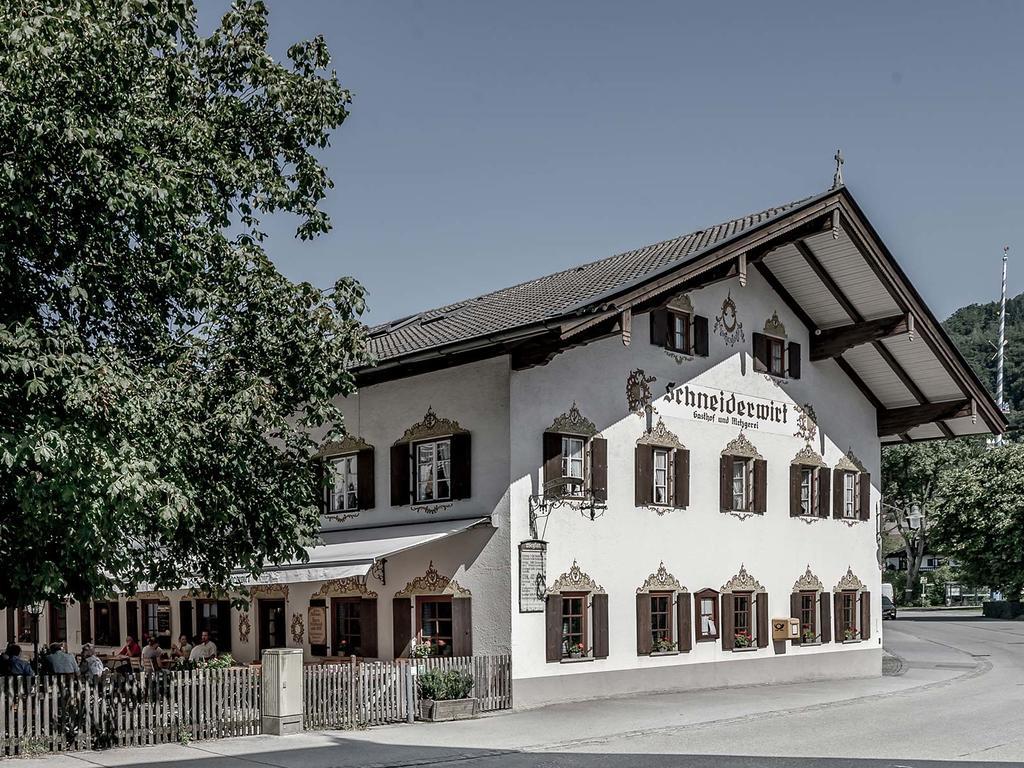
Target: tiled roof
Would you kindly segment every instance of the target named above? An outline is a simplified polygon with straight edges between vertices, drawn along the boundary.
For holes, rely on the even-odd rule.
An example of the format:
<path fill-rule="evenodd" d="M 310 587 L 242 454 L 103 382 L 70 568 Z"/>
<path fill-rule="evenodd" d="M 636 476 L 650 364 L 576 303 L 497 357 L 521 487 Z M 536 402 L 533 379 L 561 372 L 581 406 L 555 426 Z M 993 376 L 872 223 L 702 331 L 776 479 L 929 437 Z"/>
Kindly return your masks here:
<path fill-rule="evenodd" d="M 739 234 L 765 223 L 814 199 L 804 198 L 674 238 L 569 269 L 496 291 L 370 328 L 370 349 L 379 361 L 387 361 L 425 350 L 529 326 L 549 318 L 557 317 L 588 301 L 596 301 L 608 293 L 655 274 L 670 266 L 681 264 Z"/>

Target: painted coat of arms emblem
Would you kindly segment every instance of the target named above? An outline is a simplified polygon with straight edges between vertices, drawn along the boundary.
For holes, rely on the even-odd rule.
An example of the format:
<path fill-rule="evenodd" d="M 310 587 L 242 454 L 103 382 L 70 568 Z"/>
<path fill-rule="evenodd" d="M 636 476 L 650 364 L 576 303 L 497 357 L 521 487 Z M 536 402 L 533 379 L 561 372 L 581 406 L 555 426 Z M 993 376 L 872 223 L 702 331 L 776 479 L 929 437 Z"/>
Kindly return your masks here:
<path fill-rule="evenodd" d="M 714 332 L 722 337 L 727 346 L 733 346 L 737 343 L 745 340 L 742 322 L 737 317 L 737 307 L 729 292 L 723 302 L 720 314 L 715 317 Z"/>

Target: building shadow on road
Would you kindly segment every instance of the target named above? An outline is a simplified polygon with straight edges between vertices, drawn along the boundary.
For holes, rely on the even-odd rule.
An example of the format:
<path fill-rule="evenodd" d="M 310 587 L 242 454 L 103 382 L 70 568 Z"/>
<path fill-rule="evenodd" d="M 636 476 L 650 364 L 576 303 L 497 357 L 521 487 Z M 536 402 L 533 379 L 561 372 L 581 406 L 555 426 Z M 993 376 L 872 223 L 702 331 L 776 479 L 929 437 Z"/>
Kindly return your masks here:
<path fill-rule="evenodd" d="M 119 768 L 312 768 L 406 768 L 412 766 L 459 766 L 465 768 L 839 768 L 894 768 L 994 768 L 1008 763 L 952 760 L 862 759 L 847 757 L 799 757 L 743 755 L 643 753 L 617 753 L 611 754 L 538 751 L 490 750 L 453 745 L 444 747 L 381 743 L 331 734 L 322 734 L 317 737 L 328 742 L 312 747 L 287 749 L 287 738 L 255 737 L 243 743 L 234 740 L 198 742 L 189 747 L 172 747 L 179 754 L 169 760 L 166 753 L 146 759 L 147 748 L 96 753 L 79 753 L 85 760 Z M 45 759 L 29 759 L 21 763 L 22 768 L 47 764 Z"/>

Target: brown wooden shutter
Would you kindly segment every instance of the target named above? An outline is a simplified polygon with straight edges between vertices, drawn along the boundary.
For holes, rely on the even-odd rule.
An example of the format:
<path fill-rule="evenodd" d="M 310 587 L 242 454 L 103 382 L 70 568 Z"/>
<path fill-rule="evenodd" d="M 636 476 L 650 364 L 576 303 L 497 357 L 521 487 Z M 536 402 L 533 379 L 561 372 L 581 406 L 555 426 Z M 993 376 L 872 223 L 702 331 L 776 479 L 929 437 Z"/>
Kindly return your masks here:
<path fill-rule="evenodd" d="M 663 347 L 667 346 L 668 330 L 668 310 L 663 307 L 654 309 L 650 312 L 651 336 L 651 344 Z"/>
<path fill-rule="evenodd" d="M 329 513 L 330 509 L 328 501 L 329 494 L 326 485 L 326 459 L 321 458 L 314 461 L 314 479 L 316 491 L 318 495 L 320 512 L 322 516 Z"/>
<path fill-rule="evenodd" d="M 793 463 L 790 467 L 790 513 L 791 517 L 800 517 L 803 513 L 801 502 L 801 491 L 803 466 Z"/>
<path fill-rule="evenodd" d="M 653 503 L 653 447 L 649 445 L 636 445 L 635 454 L 635 506 L 645 506 Z"/>
<path fill-rule="evenodd" d="M 471 437 L 469 433 L 458 433 L 451 436 L 451 498 L 456 500 L 471 498 Z"/>
<path fill-rule="evenodd" d="M 391 447 L 390 452 L 391 506 L 402 506 L 410 504 L 411 498 L 410 486 L 411 472 L 411 448 L 409 443 L 400 443 Z"/>
<path fill-rule="evenodd" d="M 590 478 L 591 492 L 597 501 L 607 501 L 608 471 L 607 446 L 607 439 L 595 437 L 590 440 L 591 462 Z"/>
<path fill-rule="evenodd" d="M 593 645 L 593 658 L 607 658 L 609 654 L 609 629 L 608 598 L 607 594 L 592 594 Z"/>
<path fill-rule="evenodd" d="M 217 618 L 216 629 L 218 636 L 216 643 L 218 654 L 226 653 L 230 653 L 232 649 L 232 635 L 231 604 L 231 600 L 217 600 Z"/>
<path fill-rule="evenodd" d="M 834 632 L 836 642 L 843 642 L 844 638 L 842 623 L 842 598 L 841 593 L 837 592 L 833 594 L 833 610 Z"/>
<path fill-rule="evenodd" d="M 648 655 L 652 652 L 653 644 L 651 622 L 651 599 L 649 593 L 637 593 L 636 599 L 637 641 L 637 655 Z"/>
<path fill-rule="evenodd" d="M 861 639 L 868 640 L 871 636 L 871 596 L 870 592 L 864 591 L 860 593 L 860 624 L 861 622 L 860 633 Z"/>
<path fill-rule="evenodd" d="M 677 594 L 677 646 L 679 651 L 684 652 L 691 651 L 693 642 L 692 621 L 692 602 L 690 593 L 686 592 L 681 592 Z"/>
<path fill-rule="evenodd" d="M 126 636 L 130 635 L 138 642 L 140 642 L 139 629 L 139 618 L 138 605 L 136 601 L 126 601 Z"/>
<path fill-rule="evenodd" d="M 723 593 L 721 596 L 721 607 L 719 621 L 720 626 L 722 646 L 723 650 L 731 651 L 735 648 L 734 611 L 734 599 L 732 593 Z"/>
<path fill-rule="evenodd" d="M 545 625 L 546 662 L 559 662 L 562 657 L 562 598 L 560 594 L 551 594 L 546 597 L 545 616 Z"/>
<path fill-rule="evenodd" d="M 378 643 L 378 602 L 376 598 L 360 600 L 360 640 L 362 656 L 369 658 L 375 658 L 379 656 Z"/>
<path fill-rule="evenodd" d="M 17 638 L 15 623 L 15 619 L 16 607 L 12 605 L 6 608 L 6 634 L 7 644 L 16 642 Z"/>
<path fill-rule="evenodd" d="M 393 652 L 396 659 L 409 654 L 412 638 L 412 599 L 403 597 L 394 597 L 393 602 Z"/>
<path fill-rule="evenodd" d="M 767 647 L 771 639 L 768 605 L 768 596 L 766 592 L 756 593 L 754 598 L 756 618 L 757 634 L 756 643 L 759 648 Z"/>
<path fill-rule="evenodd" d="M 844 471 L 836 468 L 833 472 L 833 517 L 836 519 L 842 519 L 843 515 L 843 489 L 844 485 L 843 481 Z"/>
<path fill-rule="evenodd" d="M 799 592 L 791 593 L 791 617 L 797 619 L 799 623 L 801 616 L 801 596 Z M 798 645 L 802 643 L 802 637 L 804 629 L 800 623 L 799 636 L 791 641 L 794 645 Z"/>
<path fill-rule="evenodd" d="M 792 379 L 799 379 L 801 375 L 801 347 L 799 343 L 795 342 L 789 342 L 787 349 L 788 377 Z"/>
<path fill-rule="evenodd" d="M 728 455 L 723 455 L 720 461 L 720 507 L 722 511 L 730 511 L 732 508 L 732 489 L 733 457 Z"/>
<path fill-rule="evenodd" d="M 755 459 L 753 463 L 754 483 L 754 488 L 753 511 L 758 514 L 765 514 L 766 510 L 767 488 L 767 478 L 766 461 L 762 459 Z"/>
<path fill-rule="evenodd" d="M 358 506 L 359 510 L 368 510 L 374 508 L 375 504 L 375 450 L 371 447 L 357 451 L 357 474 Z"/>
<path fill-rule="evenodd" d="M 864 472 L 859 473 L 859 486 L 858 511 L 860 520 L 870 520 L 870 494 L 871 490 L 870 477 L 870 473 Z"/>
<path fill-rule="evenodd" d="M 182 600 L 179 604 L 179 613 L 180 623 L 179 634 L 184 634 L 188 639 L 189 643 L 192 643 L 194 638 L 193 619 L 193 604 L 191 600 Z"/>
<path fill-rule="evenodd" d="M 831 471 L 826 467 L 822 467 L 817 470 L 818 491 L 818 515 L 826 519 L 829 515 L 829 507 L 831 503 L 830 485 Z"/>
<path fill-rule="evenodd" d="M 819 632 L 822 644 L 831 642 L 832 638 L 831 598 L 829 592 L 820 592 L 818 595 L 819 621 Z"/>
<path fill-rule="evenodd" d="M 92 642 L 91 614 L 89 604 L 86 600 L 79 601 L 80 615 L 80 642 L 83 644 Z"/>
<path fill-rule="evenodd" d="M 453 627 L 453 656 L 466 657 L 473 655 L 472 630 L 472 598 L 467 597 L 463 598 L 453 598 L 452 603 Z"/>
<path fill-rule="evenodd" d="M 765 334 L 754 332 L 752 335 L 752 352 L 754 360 L 754 370 L 758 372 L 767 372 L 769 368 L 768 338 Z"/>
<path fill-rule="evenodd" d="M 689 506 L 690 498 L 690 468 L 689 463 L 690 455 L 688 449 L 675 449 L 674 457 L 673 507 L 682 509 Z"/>
<path fill-rule="evenodd" d="M 692 320 L 693 332 L 693 344 L 692 353 L 694 356 L 707 357 L 709 354 L 709 341 L 708 318 L 695 315 Z"/>
<path fill-rule="evenodd" d="M 542 445 L 545 491 L 550 492 L 555 487 L 555 483 L 562 479 L 562 435 L 558 433 L 544 432 Z"/>

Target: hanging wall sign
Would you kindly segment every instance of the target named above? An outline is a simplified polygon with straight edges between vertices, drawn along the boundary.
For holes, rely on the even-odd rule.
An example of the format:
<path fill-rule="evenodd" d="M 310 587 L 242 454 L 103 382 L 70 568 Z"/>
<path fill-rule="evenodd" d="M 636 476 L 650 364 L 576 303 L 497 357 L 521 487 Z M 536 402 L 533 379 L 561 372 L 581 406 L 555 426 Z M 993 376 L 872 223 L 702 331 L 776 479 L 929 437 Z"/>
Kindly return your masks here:
<path fill-rule="evenodd" d="M 520 569 L 520 613 L 543 612 L 545 607 L 546 575 L 546 542 L 538 540 L 527 540 L 519 543 Z"/>
<path fill-rule="evenodd" d="M 793 435 L 797 414 L 793 403 L 689 384 L 684 384 L 669 391 L 659 402 L 657 408 L 659 415 L 706 423 L 724 425 L 734 428 L 789 435 Z"/>

